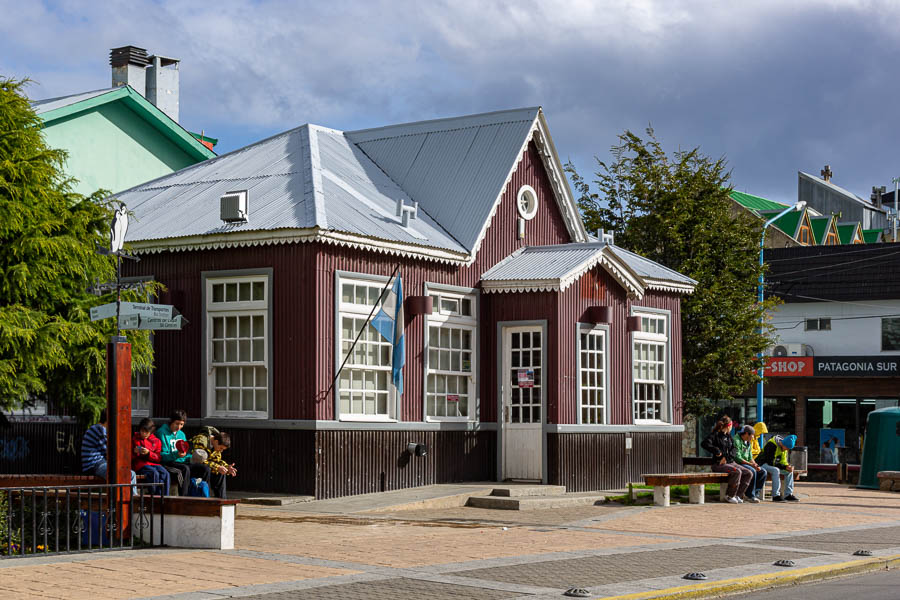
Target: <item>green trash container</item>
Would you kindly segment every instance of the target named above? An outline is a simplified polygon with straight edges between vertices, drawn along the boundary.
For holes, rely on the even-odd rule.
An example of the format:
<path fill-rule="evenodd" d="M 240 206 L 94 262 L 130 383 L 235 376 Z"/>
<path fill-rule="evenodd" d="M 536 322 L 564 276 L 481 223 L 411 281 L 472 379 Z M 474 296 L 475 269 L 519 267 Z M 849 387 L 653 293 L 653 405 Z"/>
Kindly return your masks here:
<path fill-rule="evenodd" d="M 883 471 L 895 471 L 900 470 L 900 408 L 885 408 L 869 412 L 867 423 L 859 482 L 858 487 L 874 489 L 879 489 L 878 472 Z"/>

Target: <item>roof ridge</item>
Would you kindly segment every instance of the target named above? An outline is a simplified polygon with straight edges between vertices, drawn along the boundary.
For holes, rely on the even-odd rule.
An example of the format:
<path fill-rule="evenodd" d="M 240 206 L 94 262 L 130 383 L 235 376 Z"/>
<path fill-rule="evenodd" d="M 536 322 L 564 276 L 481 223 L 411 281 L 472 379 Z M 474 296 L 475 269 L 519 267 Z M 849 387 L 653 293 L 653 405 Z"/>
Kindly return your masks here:
<path fill-rule="evenodd" d="M 442 123 L 478 119 L 506 113 L 517 113 L 526 112 L 530 113 L 528 118 L 520 118 L 497 121 L 497 124 L 504 123 L 533 120 L 542 107 L 534 106 L 477 113 L 466 115 L 420 120 L 349 131 L 344 132 L 354 143 L 374 141 L 391 137 L 401 137 L 421 134 L 426 132 L 405 133 L 392 135 L 386 135 L 382 137 L 368 137 L 364 140 L 356 141 L 353 137 L 394 129 L 407 128 L 416 126 L 421 127 L 431 126 Z M 455 131 L 485 125 L 482 123 L 453 127 L 431 129 L 428 133 L 440 131 Z"/>

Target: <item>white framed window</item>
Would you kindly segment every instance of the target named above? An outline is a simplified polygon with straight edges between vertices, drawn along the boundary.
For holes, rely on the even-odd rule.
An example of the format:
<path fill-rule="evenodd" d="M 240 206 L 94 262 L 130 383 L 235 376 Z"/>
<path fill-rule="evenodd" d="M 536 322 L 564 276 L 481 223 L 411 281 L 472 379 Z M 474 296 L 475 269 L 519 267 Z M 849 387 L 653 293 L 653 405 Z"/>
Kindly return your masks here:
<path fill-rule="evenodd" d="M 206 279 L 206 324 L 208 376 L 207 386 L 209 414 L 213 416 L 249 418 L 267 418 L 269 414 L 269 325 L 268 321 L 269 277 L 265 275 L 248 275 Z"/>
<path fill-rule="evenodd" d="M 523 185 L 519 190 L 517 196 L 517 209 L 520 217 L 526 220 L 530 220 L 534 218 L 538 209 L 538 198 L 537 193 L 534 188 L 528 185 Z"/>
<path fill-rule="evenodd" d="M 132 371 L 131 388 L 132 410 L 133 416 L 150 416 L 152 395 L 151 389 L 152 383 L 152 374 L 149 372 L 144 372 Z"/>
<path fill-rule="evenodd" d="M 635 312 L 635 316 L 640 317 L 640 329 L 633 332 L 632 365 L 634 423 L 660 423 L 667 422 L 669 415 L 669 338 L 668 315 L 663 313 L 647 312 Z"/>
<path fill-rule="evenodd" d="M 337 367 L 347 358 L 338 380 L 339 417 L 343 420 L 387 421 L 396 420 L 396 391 L 392 383 L 392 345 L 373 327 L 369 317 L 379 310 L 387 278 L 368 278 L 339 275 L 337 281 L 337 310 L 339 359 Z"/>
<path fill-rule="evenodd" d="M 476 419 L 475 409 L 477 394 L 477 343 L 478 337 L 477 304 L 477 292 L 461 288 L 446 288 L 432 284 L 426 287 L 426 292 L 432 299 L 432 314 L 427 316 L 425 328 L 425 418 L 430 421 L 468 421 Z"/>
<path fill-rule="evenodd" d="M 604 327 L 585 325 L 580 325 L 577 332 L 578 372 L 577 392 L 580 406 L 579 413 L 580 424 L 605 424 L 607 420 L 607 412 L 609 392 L 608 383 L 608 329 Z"/>
<path fill-rule="evenodd" d="M 805 331 L 826 331 L 831 330 L 831 318 L 809 318 L 805 320 Z"/>

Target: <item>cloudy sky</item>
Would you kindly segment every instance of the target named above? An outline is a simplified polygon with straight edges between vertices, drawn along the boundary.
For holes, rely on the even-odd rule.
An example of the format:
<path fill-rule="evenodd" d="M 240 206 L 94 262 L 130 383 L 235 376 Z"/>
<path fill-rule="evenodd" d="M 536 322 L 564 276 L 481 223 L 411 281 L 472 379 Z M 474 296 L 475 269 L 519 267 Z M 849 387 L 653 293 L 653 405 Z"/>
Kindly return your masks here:
<path fill-rule="evenodd" d="M 900 122 L 900 52 L 900 2 L 799 0 L 741 1 L 624 0 L 617 2 L 566 0 L 383 2 L 228 0 L 211 2 L 116 0 L 98 2 L 0 0 L 0 75 L 33 78 L 30 94 L 35 99 L 109 87 L 108 49 L 129 44 L 181 60 L 181 122 L 186 128 L 220 138 L 220 153 L 307 122 L 344 130 L 532 105 L 543 105 L 560 156 L 572 159 L 583 173 L 594 171 L 593 156 L 606 158 L 618 132 L 652 126 L 668 149 L 698 146 L 708 155 L 728 157 L 736 189 L 788 202 L 796 198 L 798 169 L 817 175 L 826 162 L 834 172 L 834 182 L 866 198 L 873 184 L 892 186 L 891 177 L 900 176 L 900 140 L 894 143 Z"/>

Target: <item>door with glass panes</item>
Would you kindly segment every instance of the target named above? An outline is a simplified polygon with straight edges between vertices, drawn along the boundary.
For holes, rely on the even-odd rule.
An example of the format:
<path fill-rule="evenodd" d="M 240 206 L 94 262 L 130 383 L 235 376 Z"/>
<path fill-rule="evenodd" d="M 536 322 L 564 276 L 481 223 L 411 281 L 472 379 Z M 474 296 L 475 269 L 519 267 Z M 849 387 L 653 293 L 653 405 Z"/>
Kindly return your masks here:
<path fill-rule="evenodd" d="M 542 350 L 543 338 L 541 326 L 518 326 L 503 328 L 502 401 L 502 479 L 542 480 L 542 426 L 544 419 L 543 355 Z"/>

